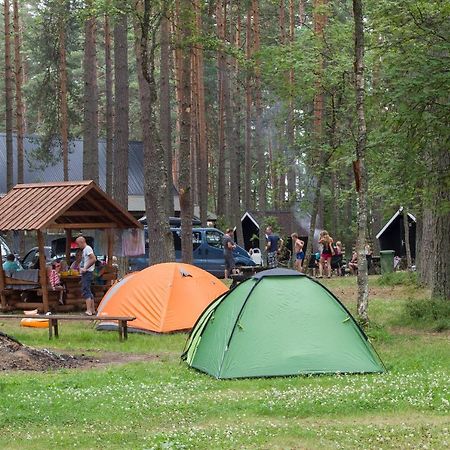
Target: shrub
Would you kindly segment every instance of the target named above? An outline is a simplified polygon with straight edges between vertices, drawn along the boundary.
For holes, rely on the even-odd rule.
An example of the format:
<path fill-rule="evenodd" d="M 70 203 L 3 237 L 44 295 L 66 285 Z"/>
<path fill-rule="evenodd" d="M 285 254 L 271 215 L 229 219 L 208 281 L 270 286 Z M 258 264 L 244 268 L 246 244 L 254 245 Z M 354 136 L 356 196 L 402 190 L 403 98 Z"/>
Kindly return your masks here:
<path fill-rule="evenodd" d="M 430 327 L 432 330 L 440 332 L 450 329 L 450 301 L 443 299 L 436 299 L 426 300 L 410 300 L 405 303 L 404 310 L 404 315 L 405 321 L 413 325 L 417 325 L 421 328 L 426 327 Z"/>
<path fill-rule="evenodd" d="M 380 277 L 379 277 L 377 281 L 378 285 L 383 286 L 411 285 L 418 286 L 417 274 L 413 272 L 400 271 L 402 272 L 395 272 L 384 274 Z"/>

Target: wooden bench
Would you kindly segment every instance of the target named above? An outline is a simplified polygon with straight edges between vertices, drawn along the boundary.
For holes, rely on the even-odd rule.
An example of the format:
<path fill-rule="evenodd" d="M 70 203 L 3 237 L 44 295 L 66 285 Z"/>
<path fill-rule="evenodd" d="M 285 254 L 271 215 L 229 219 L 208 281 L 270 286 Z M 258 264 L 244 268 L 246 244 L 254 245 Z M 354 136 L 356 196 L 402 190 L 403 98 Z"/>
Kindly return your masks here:
<path fill-rule="evenodd" d="M 23 318 L 32 319 L 44 319 L 48 320 L 49 339 L 52 339 L 53 335 L 57 338 L 59 337 L 58 322 L 60 320 L 94 321 L 118 321 L 119 341 L 127 340 L 128 336 L 128 322 L 136 319 L 135 317 L 127 316 L 104 316 L 72 315 L 56 314 L 42 315 L 44 314 L 32 315 L 4 314 L 0 315 L 0 319 L 25 319 Z"/>

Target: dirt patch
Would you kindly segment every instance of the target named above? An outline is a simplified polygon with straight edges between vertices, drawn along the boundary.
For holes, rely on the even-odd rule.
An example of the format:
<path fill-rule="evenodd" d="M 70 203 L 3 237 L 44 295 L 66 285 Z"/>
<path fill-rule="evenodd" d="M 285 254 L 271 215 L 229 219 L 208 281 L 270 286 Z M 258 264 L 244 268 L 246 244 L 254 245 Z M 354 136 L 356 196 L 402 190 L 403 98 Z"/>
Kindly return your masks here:
<path fill-rule="evenodd" d="M 0 332 L 0 371 L 13 370 L 42 371 L 64 368 L 73 368 L 82 366 L 93 362 L 93 359 L 82 356 L 61 355 L 46 349 L 36 349 L 22 344 L 13 338 Z"/>
<path fill-rule="evenodd" d="M 410 290 L 405 290 L 404 288 L 397 286 L 382 287 L 372 286 L 374 287 L 369 286 L 369 296 L 371 299 L 396 300 L 402 300 L 418 298 L 425 298 L 425 294 L 420 289 L 415 292 Z M 356 301 L 358 292 L 357 286 L 348 286 L 344 287 L 334 286 L 330 283 L 325 286 L 342 301 Z"/>
<path fill-rule="evenodd" d="M 15 339 L 1 332 L 0 333 L 0 371 L 12 371 L 16 370 L 33 371 L 44 371 L 55 370 L 65 368 L 83 368 L 87 369 L 119 364 L 125 364 L 135 362 L 146 362 L 158 360 L 164 355 L 152 354 L 138 354 L 107 352 L 103 352 L 98 355 L 92 356 L 88 356 L 84 354 L 74 355 L 60 354 L 54 351 L 46 349 L 36 349 L 22 344 Z"/>
<path fill-rule="evenodd" d="M 124 364 L 136 362 L 145 362 L 156 361 L 160 360 L 161 356 L 157 354 L 140 354 L 122 353 L 108 352 L 104 352 L 92 358 L 91 357 L 91 361 L 87 361 L 82 367 L 87 368 L 103 367 L 111 365 Z M 85 357 L 83 354 L 81 357 Z"/>
<path fill-rule="evenodd" d="M 423 336 L 429 337 L 433 339 L 441 339 L 447 341 L 450 339 L 450 330 L 437 331 L 421 330 L 416 329 L 408 327 L 394 326 L 396 327 L 390 327 L 389 330 L 392 333 L 398 335 Z"/>

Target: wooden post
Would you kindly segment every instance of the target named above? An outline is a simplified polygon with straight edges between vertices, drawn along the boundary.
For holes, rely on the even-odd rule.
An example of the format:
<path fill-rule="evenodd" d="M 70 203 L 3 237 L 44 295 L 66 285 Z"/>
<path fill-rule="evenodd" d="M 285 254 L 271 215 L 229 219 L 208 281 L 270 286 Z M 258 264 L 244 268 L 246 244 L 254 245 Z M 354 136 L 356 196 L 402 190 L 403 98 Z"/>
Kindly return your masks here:
<path fill-rule="evenodd" d="M 107 236 L 107 265 L 111 267 L 112 267 L 113 246 L 113 231 L 112 229 L 108 229 L 106 230 Z"/>
<path fill-rule="evenodd" d="M 71 263 L 70 259 L 70 255 L 72 238 L 72 231 L 71 229 L 67 229 L 65 230 L 66 238 L 66 245 L 65 247 L 66 261 L 69 268 Z"/>
<path fill-rule="evenodd" d="M 44 239 L 43 234 L 41 230 L 37 230 L 38 243 L 39 255 L 39 268 L 40 274 L 39 272 L 40 284 L 42 289 L 43 307 L 45 313 L 49 311 L 48 294 L 48 284 L 47 277 L 46 260 L 44 246 Z"/>
<path fill-rule="evenodd" d="M 5 277 L 3 269 L 2 256 L 2 248 L 0 244 L 0 291 L 1 307 L 2 311 L 6 311 L 6 297 L 4 292 L 5 286 Z"/>

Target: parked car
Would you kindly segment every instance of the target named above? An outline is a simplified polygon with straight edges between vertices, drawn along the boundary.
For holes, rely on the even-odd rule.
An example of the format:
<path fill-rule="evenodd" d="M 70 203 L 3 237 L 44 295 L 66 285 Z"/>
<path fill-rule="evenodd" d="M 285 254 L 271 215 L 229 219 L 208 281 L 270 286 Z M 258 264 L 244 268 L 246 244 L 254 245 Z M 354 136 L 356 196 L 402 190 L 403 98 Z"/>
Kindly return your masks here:
<path fill-rule="evenodd" d="M 193 236 L 193 264 L 205 270 L 218 277 L 224 277 L 224 272 L 223 239 L 224 233 L 214 228 L 193 228 L 192 234 Z M 147 228 L 145 228 L 146 238 L 146 254 L 141 257 L 137 257 L 129 258 L 129 271 L 135 271 L 141 270 L 149 266 L 148 249 L 148 241 Z M 254 266 L 255 264 L 246 250 L 241 247 L 237 246 L 233 253 L 237 266 Z M 174 242 L 176 260 L 181 261 L 181 228 L 171 228 L 173 236 Z"/>
<path fill-rule="evenodd" d="M 39 247 L 33 247 L 26 253 L 24 258 L 20 261 L 24 269 L 30 269 L 34 267 L 38 260 L 39 254 Z M 65 254 L 55 254 L 52 250 L 52 246 L 45 246 L 44 249 L 47 264 L 48 263 L 58 260 L 65 259 Z M 70 258 L 72 263 L 75 258 L 76 249 L 71 249 Z"/>
<path fill-rule="evenodd" d="M 181 218 L 179 217 L 169 217 L 169 225 L 172 227 L 181 227 Z M 192 225 L 195 227 L 201 226 L 201 221 L 197 218 L 194 217 L 192 220 Z M 146 216 L 144 216 L 139 219 L 139 222 L 146 226 L 147 224 L 147 220 Z"/>
<path fill-rule="evenodd" d="M 24 257 L 21 261 L 21 263 L 24 269 L 28 269 L 35 268 L 32 266 L 34 266 L 38 258 L 39 254 L 39 248 L 37 247 L 33 247 L 26 253 Z M 48 262 L 50 262 L 55 256 L 52 252 L 50 246 L 45 246 L 44 249 L 47 263 Z"/>
<path fill-rule="evenodd" d="M 5 261 L 7 256 L 12 253 L 9 247 L 4 239 L 0 236 L 0 242 L 2 259 L 2 263 Z"/>

